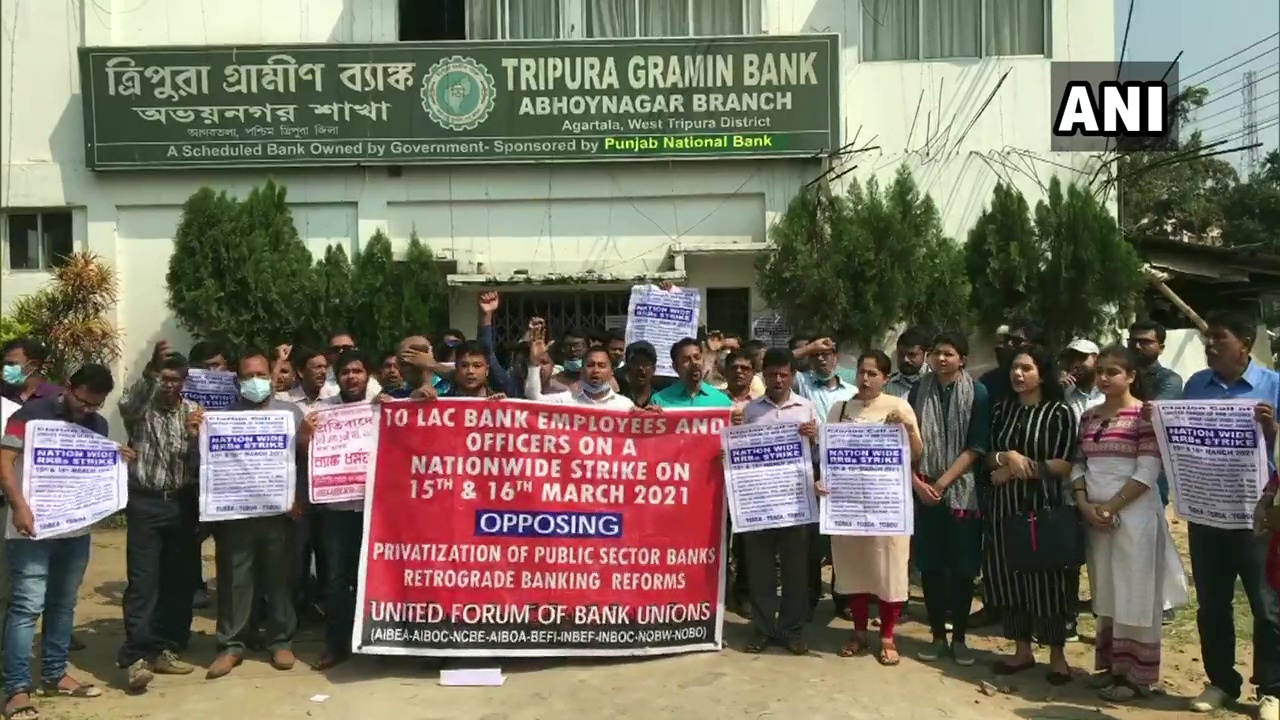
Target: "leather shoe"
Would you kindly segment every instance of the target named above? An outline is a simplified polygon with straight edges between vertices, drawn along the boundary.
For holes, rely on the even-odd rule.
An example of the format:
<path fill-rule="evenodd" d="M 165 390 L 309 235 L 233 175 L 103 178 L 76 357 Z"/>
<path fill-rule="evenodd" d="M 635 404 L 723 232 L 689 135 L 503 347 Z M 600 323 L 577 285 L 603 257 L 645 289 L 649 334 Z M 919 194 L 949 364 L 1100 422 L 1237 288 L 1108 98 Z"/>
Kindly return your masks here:
<path fill-rule="evenodd" d="M 292 651 L 288 649 L 280 649 L 272 652 L 270 663 L 272 667 L 278 670 L 285 671 L 292 670 L 296 662 L 296 657 Z"/>
<path fill-rule="evenodd" d="M 216 657 L 214 661 L 207 670 L 206 675 L 206 679 L 215 679 L 220 678 L 228 674 L 236 667 L 241 664 L 242 658 L 238 655 L 228 653 L 224 653 Z"/>

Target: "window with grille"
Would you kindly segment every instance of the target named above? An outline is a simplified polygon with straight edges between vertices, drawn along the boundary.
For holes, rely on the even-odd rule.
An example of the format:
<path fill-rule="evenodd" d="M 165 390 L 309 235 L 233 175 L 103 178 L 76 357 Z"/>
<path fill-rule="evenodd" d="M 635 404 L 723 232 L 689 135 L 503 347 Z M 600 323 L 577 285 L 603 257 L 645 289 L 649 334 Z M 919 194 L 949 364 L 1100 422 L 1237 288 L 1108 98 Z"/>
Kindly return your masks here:
<path fill-rule="evenodd" d="M 1049 56 L 1050 18 L 1050 0 L 860 0 L 861 55 L 862 61 L 925 60 L 995 56 Z"/>

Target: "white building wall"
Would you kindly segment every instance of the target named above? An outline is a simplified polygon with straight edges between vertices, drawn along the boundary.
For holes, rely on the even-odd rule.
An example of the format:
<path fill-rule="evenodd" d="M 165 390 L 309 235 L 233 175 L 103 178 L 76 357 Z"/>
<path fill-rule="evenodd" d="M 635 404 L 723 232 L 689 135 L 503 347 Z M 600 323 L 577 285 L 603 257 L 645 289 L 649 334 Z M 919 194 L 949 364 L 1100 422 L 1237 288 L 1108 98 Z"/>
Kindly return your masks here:
<path fill-rule="evenodd" d="M 569 275 L 627 264 L 654 265 L 669 248 L 691 241 L 743 242 L 764 240 L 769 224 L 801 186 L 819 173 L 817 162 L 752 160 L 407 168 L 399 178 L 380 168 L 245 171 L 90 172 L 85 168 L 77 46 L 393 42 L 397 39 L 396 0 L 218 0 L 0 0 L 0 99 L 0 208 L 74 208 L 76 246 L 92 250 L 120 268 L 122 289 L 116 320 L 126 333 L 121 372 L 132 377 L 160 337 L 183 347 L 187 341 L 166 309 L 164 277 L 182 202 L 203 184 L 241 195 L 270 175 L 288 187 L 300 234 L 318 256 L 332 242 L 353 250 L 380 228 L 401 244 L 413 233 L 459 261 L 460 272 L 538 266 Z M 963 240 L 999 179 L 1014 182 L 1033 202 L 1054 172 L 1070 179 L 1089 159 L 1049 151 L 1049 59 L 1035 58 L 860 63 L 861 3 L 848 0 L 763 0 L 766 33 L 840 32 L 843 49 L 841 86 L 844 142 L 869 150 L 845 158 L 858 167 L 847 177 L 888 179 L 904 161 L 940 207 L 946 231 Z M 1114 12 L 1112 0 L 1051 1 L 1051 55 L 1061 60 L 1112 60 Z M 688 285 L 699 288 L 754 286 L 751 256 L 688 257 Z M 46 273 L 11 271 L 5 260 L 0 271 L 0 308 L 43 285 Z M 474 293 L 459 290 L 451 323 L 464 329 L 474 326 Z M 764 313 L 764 303 L 753 289 L 752 310 Z"/>

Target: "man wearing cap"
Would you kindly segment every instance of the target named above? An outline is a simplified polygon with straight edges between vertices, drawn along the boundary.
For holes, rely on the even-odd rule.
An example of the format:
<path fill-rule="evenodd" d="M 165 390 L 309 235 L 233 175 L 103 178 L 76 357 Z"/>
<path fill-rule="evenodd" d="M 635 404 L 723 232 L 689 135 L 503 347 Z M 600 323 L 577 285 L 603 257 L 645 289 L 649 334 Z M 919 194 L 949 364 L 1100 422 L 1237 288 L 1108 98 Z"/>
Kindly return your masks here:
<path fill-rule="evenodd" d="M 656 372 L 657 354 L 656 349 L 652 343 L 643 340 L 634 342 L 626 346 L 620 375 L 616 379 L 619 386 L 619 393 L 628 398 L 638 407 L 646 407 L 652 404 L 652 397 L 654 392 L 653 381 Z"/>
<path fill-rule="evenodd" d="M 1065 388 L 1066 402 L 1079 420 L 1085 411 L 1102 403 L 1105 399 L 1104 395 L 1095 387 L 1096 365 L 1100 350 L 1097 344 L 1087 339 L 1077 338 L 1070 343 L 1060 356 L 1064 371 L 1060 379 Z"/>

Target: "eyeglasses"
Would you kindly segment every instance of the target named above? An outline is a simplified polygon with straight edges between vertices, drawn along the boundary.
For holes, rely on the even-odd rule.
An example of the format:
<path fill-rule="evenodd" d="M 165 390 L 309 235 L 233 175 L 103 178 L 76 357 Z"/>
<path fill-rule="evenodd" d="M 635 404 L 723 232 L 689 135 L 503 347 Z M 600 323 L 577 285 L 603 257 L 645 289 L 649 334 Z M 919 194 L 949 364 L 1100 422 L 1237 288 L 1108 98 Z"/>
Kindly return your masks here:
<path fill-rule="evenodd" d="M 330 352 L 337 354 L 349 350 L 353 350 L 357 349 L 355 345 L 336 345 L 330 347 Z"/>
<path fill-rule="evenodd" d="M 74 391 L 70 391 L 69 393 L 82 408 L 87 412 L 95 412 L 103 407 L 106 402 L 93 403 L 87 402 Z"/>

